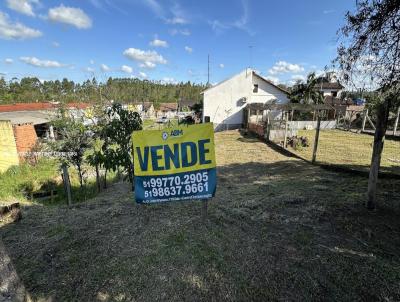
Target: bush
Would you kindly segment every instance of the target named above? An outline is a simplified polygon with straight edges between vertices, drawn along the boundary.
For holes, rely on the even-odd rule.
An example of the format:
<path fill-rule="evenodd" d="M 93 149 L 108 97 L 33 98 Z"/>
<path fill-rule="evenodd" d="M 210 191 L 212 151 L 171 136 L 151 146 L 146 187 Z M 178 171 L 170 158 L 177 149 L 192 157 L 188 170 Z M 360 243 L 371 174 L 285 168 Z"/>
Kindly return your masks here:
<path fill-rule="evenodd" d="M 299 150 L 305 147 L 309 147 L 309 141 L 307 137 L 305 137 L 301 136 L 301 137 L 294 136 L 289 138 L 288 139 L 288 145 L 292 147 L 295 150 Z"/>
<path fill-rule="evenodd" d="M 46 183 L 50 180 L 55 180 L 59 174 L 58 171 L 58 167 L 56 161 L 47 159 L 41 159 L 34 165 L 27 163 L 22 163 L 21 165 L 12 167 L 5 172 L 0 174 L 0 199 L 6 200 L 15 199 L 26 199 L 26 195 L 41 188 Z"/>

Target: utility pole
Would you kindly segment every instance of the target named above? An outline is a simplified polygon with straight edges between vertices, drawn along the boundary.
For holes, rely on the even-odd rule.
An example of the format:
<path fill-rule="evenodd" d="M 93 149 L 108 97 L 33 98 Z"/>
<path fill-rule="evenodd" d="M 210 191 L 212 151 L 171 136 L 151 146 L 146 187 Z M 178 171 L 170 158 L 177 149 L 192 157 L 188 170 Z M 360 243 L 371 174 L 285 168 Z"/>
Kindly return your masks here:
<path fill-rule="evenodd" d="M 253 68 L 252 55 L 253 46 L 251 45 L 247 46 L 249 47 L 249 62 L 250 60 L 249 64 L 250 62 L 249 66 L 251 70 Z"/>
<path fill-rule="evenodd" d="M 210 56 L 208 53 L 208 64 L 207 79 L 207 86 L 209 86 L 210 82 Z"/>

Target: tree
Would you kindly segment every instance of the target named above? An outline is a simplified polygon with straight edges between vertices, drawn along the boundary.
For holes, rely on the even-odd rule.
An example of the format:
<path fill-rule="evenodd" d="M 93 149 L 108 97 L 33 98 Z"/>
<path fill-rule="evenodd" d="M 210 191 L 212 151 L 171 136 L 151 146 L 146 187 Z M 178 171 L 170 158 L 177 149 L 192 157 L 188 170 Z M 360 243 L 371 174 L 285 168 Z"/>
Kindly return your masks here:
<path fill-rule="evenodd" d="M 142 122 L 139 113 L 130 111 L 123 109 L 122 104 L 116 103 L 106 110 L 108 120 L 103 129 L 103 139 L 105 139 L 105 145 L 108 149 L 103 149 L 107 164 L 115 170 L 120 166 L 127 172 L 131 183 L 133 184 L 134 176 L 132 150 L 132 141 L 131 137 L 133 131 L 142 130 Z"/>
<path fill-rule="evenodd" d="M 104 166 L 105 157 L 103 152 L 102 151 L 103 142 L 98 138 L 92 140 L 91 145 L 91 152 L 87 157 L 87 162 L 93 167 L 95 167 L 96 179 L 96 183 L 98 192 L 102 191 L 101 190 L 100 173 L 100 168 L 102 165 Z"/>
<path fill-rule="evenodd" d="M 83 186 L 83 165 L 85 152 L 90 146 L 91 136 L 82 119 L 75 118 L 67 116 L 62 112 L 59 119 L 55 120 L 53 124 L 61 138 L 62 139 L 50 144 L 53 150 L 58 151 L 63 162 L 71 163 L 77 168 L 81 189 Z"/>
<path fill-rule="evenodd" d="M 292 103 L 318 104 L 323 103 L 323 96 L 321 92 L 317 90 L 318 79 L 313 71 L 313 73 L 308 74 L 306 83 L 300 82 L 293 87 L 289 97 Z"/>
<path fill-rule="evenodd" d="M 113 100 L 126 103 L 136 102 L 151 101 L 155 104 L 162 102 L 173 102 L 182 97 L 193 100 L 197 102 L 201 100 L 201 96 L 200 92 L 206 87 L 201 84 L 195 84 L 190 82 L 174 84 L 166 84 L 159 81 L 153 81 L 137 79 L 119 78 L 110 78 L 103 83 L 94 78 L 87 80 L 82 83 L 76 83 L 65 78 L 61 81 L 57 80 L 40 82 L 37 78 L 23 78 L 20 80 L 16 78 L 12 79 L 3 89 L 3 93 L 2 101 L 9 103 L 45 101 L 49 101 L 54 100 L 63 103 L 80 101 L 95 104 L 101 103 L 105 99 L 109 101 Z"/>
<path fill-rule="evenodd" d="M 339 31 L 341 41 L 335 62 L 341 72 L 343 80 L 349 85 L 365 88 L 373 89 L 379 87 L 374 94 L 377 118 L 370 172 L 369 176 L 367 208 L 374 209 L 376 204 L 376 188 L 385 135 L 387 128 L 389 113 L 394 106 L 399 106 L 400 80 L 400 2 L 396 0 L 365 0 L 356 2 L 356 13 L 346 12 L 346 23 Z"/>

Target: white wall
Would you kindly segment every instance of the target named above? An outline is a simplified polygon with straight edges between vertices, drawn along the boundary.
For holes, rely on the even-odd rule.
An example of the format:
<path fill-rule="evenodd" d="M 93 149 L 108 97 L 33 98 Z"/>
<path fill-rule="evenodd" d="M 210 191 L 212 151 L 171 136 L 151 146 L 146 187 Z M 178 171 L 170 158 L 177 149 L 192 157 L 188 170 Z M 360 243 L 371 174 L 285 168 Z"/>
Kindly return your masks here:
<path fill-rule="evenodd" d="M 332 91 L 337 91 L 337 98 L 340 98 L 341 90 L 333 89 L 320 89 L 320 91 L 322 91 L 324 96 L 330 96 L 332 95 Z"/>
<path fill-rule="evenodd" d="M 233 124 L 242 124 L 242 119 L 241 114 L 238 114 L 246 104 L 240 102 L 240 99 L 249 97 L 249 92 L 252 86 L 251 82 L 252 80 L 251 70 L 248 69 L 223 82 L 216 86 L 209 89 L 204 92 L 203 99 L 204 109 L 203 116 L 210 116 L 210 121 L 216 124 L 224 123 Z"/>
<path fill-rule="evenodd" d="M 286 93 L 275 87 L 275 86 L 268 83 L 257 75 L 253 75 L 253 84 L 251 88 L 251 92 L 250 96 L 249 103 L 266 103 L 273 100 L 277 100 L 278 102 L 276 103 L 286 103 L 289 101 L 287 97 Z M 258 91 L 257 93 L 253 92 L 254 84 L 258 84 Z"/>
<path fill-rule="evenodd" d="M 312 129 L 316 129 L 317 125 L 317 121 L 291 121 L 293 122 L 289 122 L 289 125 L 290 129 L 297 129 L 299 130 L 311 128 Z M 322 121 L 321 120 L 320 129 L 335 129 L 336 127 L 336 122 L 335 120 L 332 120 L 328 121 Z"/>
<path fill-rule="evenodd" d="M 249 103 L 265 103 L 269 101 L 277 99 L 281 104 L 288 101 L 286 94 L 257 76 L 253 76 L 252 69 L 247 69 L 214 87 L 209 89 L 204 92 L 203 99 L 204 109 L 203 116 L 209 116 L 211 122 L 215 123 L 215 127 L 221 126 L 222 129 L 239 127 L 243 122 L 243 114 L 242 109 Z M 253 93 L 254 83 L 259 85 L 258 93 Z M 243 98 L 247 98 L 245 102 L 242 102 Z"/>

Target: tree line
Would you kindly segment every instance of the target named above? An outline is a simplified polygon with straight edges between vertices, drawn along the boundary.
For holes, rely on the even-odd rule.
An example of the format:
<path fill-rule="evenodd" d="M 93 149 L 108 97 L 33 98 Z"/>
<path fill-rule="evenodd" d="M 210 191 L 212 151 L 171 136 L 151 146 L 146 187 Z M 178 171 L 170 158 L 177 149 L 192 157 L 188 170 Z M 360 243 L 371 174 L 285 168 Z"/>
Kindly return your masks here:
<path fill-rule="evenodd" d="M 192 100 L 197 102 L 201 100 L 201 92 L 207 87 L 202 84 L 196 84 L 191 82 L 169 83 L 165 83 L 161 81 L 156 81 L 144 80 L 136 78 L 109 78 L 104 82 L 100 82 L 95 78 L 79 83 L 66 79 L 50 81 L 41 81 L 35 77 L 25 77 L 21 79 L 14 78 L 7 82 L 4 78 L 0 78 L 0 104 L 39 102 L 57 101 L 63 103 L 76 102 L 97 103 L 112 100 L 123 103 L 148 101 L 152 102 L 156 105 L 165 102 L 175 102 L 180 99 Z"/>

